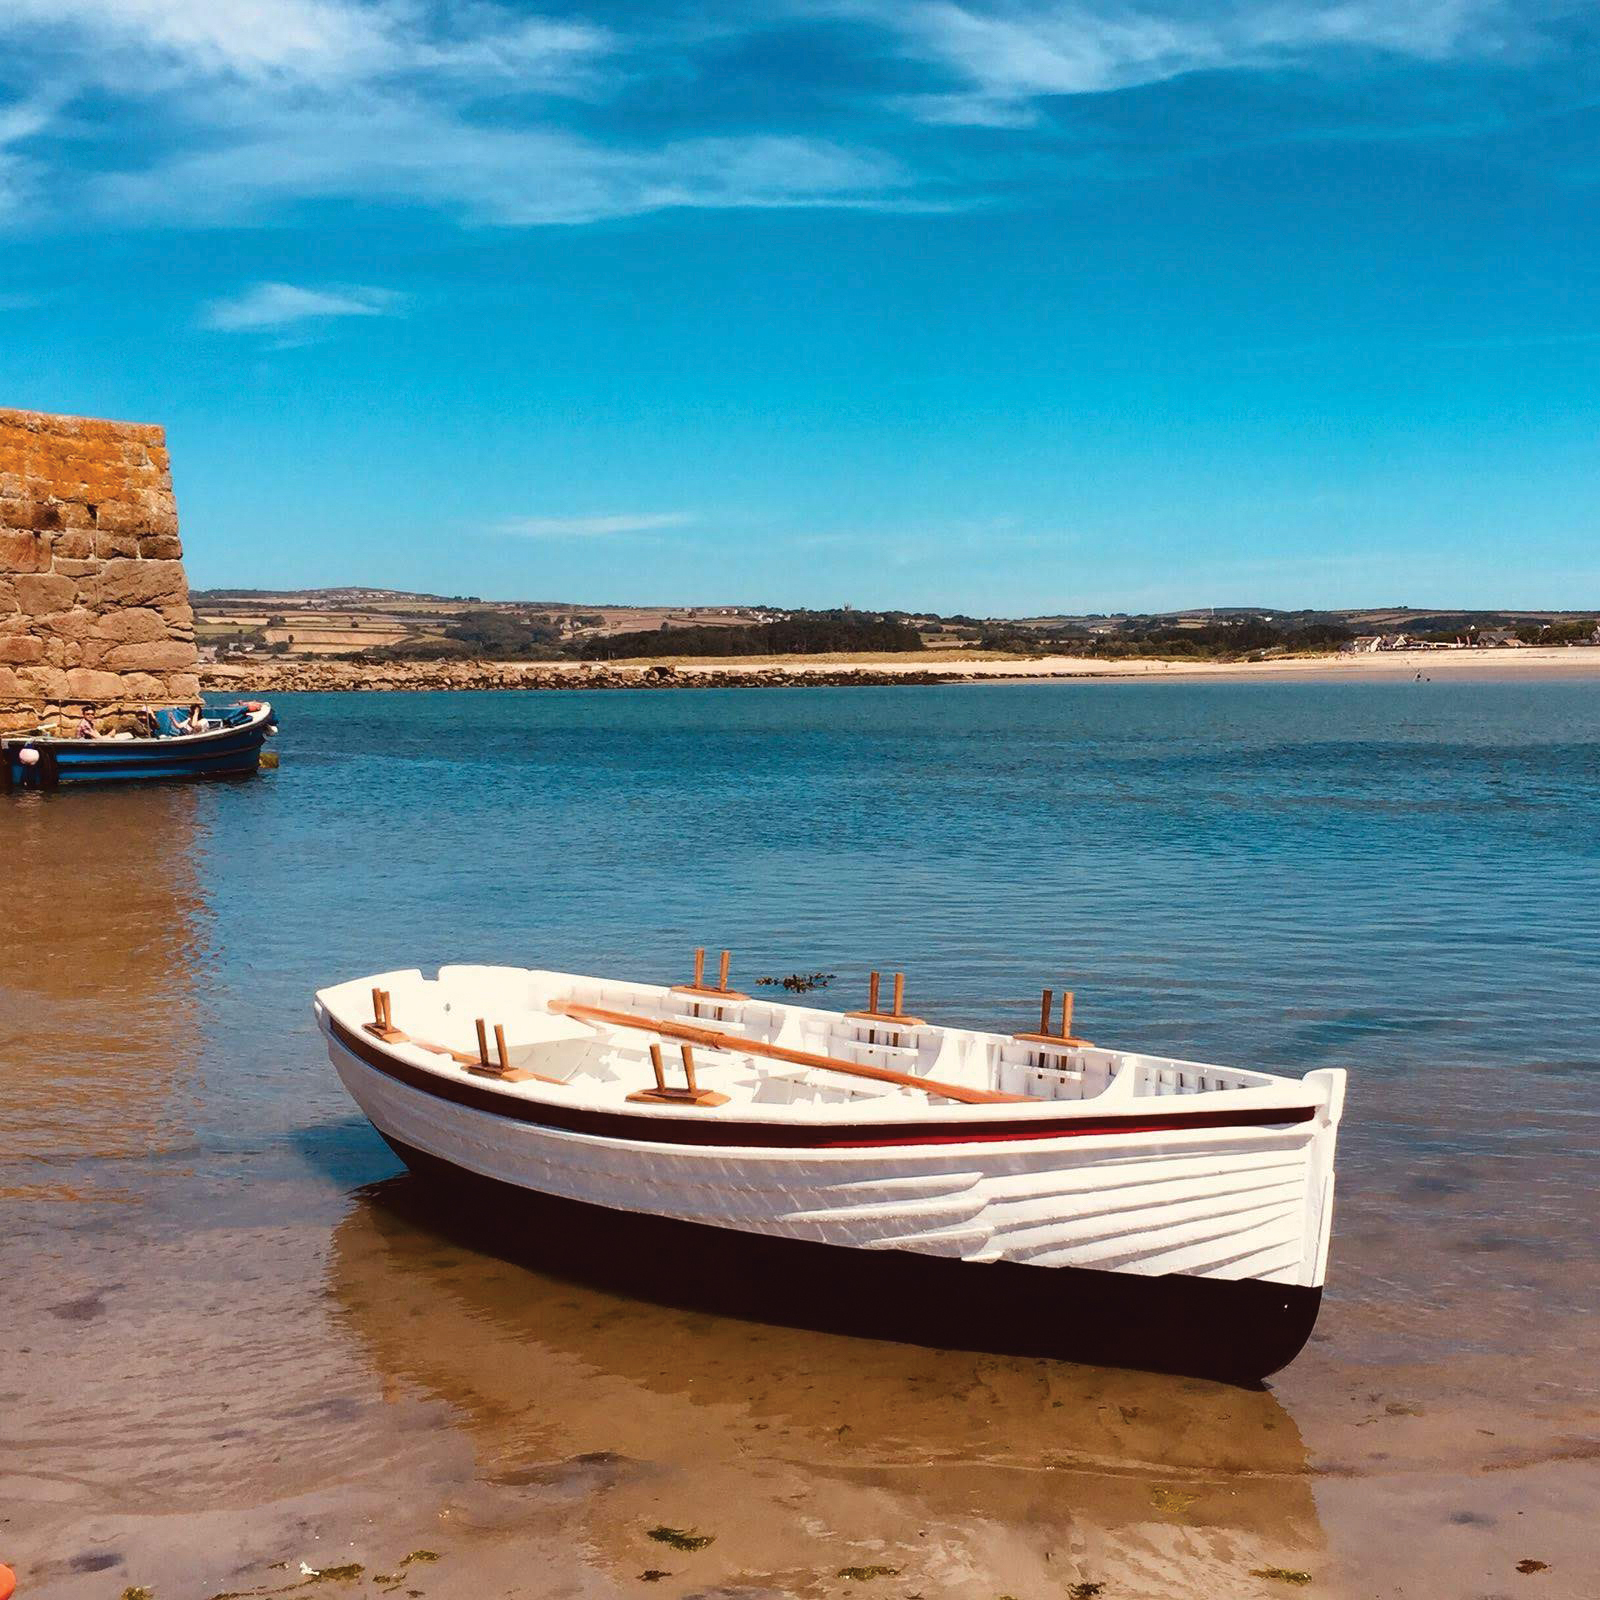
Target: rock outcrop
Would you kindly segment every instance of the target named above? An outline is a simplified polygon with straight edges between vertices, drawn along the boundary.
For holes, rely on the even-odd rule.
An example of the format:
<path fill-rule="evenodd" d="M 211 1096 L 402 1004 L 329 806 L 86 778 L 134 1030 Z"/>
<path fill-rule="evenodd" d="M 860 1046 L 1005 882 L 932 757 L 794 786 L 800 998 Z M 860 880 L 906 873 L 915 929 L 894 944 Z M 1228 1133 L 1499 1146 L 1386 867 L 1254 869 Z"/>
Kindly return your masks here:
<path fill-rule="evenodd" d="M 107 728 L 144 703 L 187 703 L 199 694 L 194 630 L 164 434 L 160 427 L 0 409 L 0 732 L 28 730 L 79 707 L 90 707 Z"/>
<path fill-rule="evenodd" d="M 664 688 L 765 688 L 878 685 L 920 685 L 967 681 L 971 675 L 958 671 L 887 671 L 845 666 L 819 671 L 798 671 L 777 666 L 742 670 L 719 666 L 714 672 L 685 670 L 665 664 L 563 666 L 549 663 L 503 663 L 476 661 L 364 663 L 351 661 L 258 660 L 248 664 L 229 662 L 203 668 L 206 688 L 243 694 L 269 694 L 286 691 L 477 690 L 567 690 Z"/>

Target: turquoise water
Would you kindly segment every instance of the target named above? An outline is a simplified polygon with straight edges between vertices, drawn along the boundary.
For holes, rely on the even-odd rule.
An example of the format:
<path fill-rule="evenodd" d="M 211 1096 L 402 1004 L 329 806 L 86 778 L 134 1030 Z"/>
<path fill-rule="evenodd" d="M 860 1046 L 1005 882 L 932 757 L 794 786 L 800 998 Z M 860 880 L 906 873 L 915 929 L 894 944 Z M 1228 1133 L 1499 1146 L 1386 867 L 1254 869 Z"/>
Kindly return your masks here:
<path fill-rule="evenodd" d="M 247 782 L 5 796 L 0 806 L 6 916 L 0 920 L 0 1282 L 46 1286 L 0 1393 L 25 1452 L 16 1529 L 49 1594 L 90 1593 L 56 1557 L 101 1539 L 117 1504 L 120 1583 L 173 1571 L 173 1517 L 191 1514 L 206 1549 L 215 1504 L 267 1507 L 238 1523 L 261 1576 L 360 1504 L 397 1520 L 388 1559 L 426 1542 L 443 1486 L 470 1507 L 509 1457 L 610 1449 L 637 1396 L 591 1411 L 589 1396 L 632 1383 L 649 1353 L 691 1340 L 707 1442 L 675 1421 L 630 1448 L 692 1478 L 704 1451 L 728 1450 L 731 1474 L 777 1472 L 783 1451 L 716 1419 L 737 1414 L 766 1334 L 593 1297 L 434 1237 L 418 1190 L 342 1095 L 309 1017 L 318 985 L 400 966 L 480 959 L 681 980 L 696 944 L 733 948 L 736 986 L 796 971 L 838 974 L 823 1003 L 860 1004 L 869 967 L 907 972 L 909 1009 L 933 1019 L 1008 1030 L 1035 1022 L 1040 985 L 1076 989 L 1078 1031 L 1105 1043 L 1276 1070 L 1351 1069 L 1328 1300 L 1316 1337 L 1251 1426 L 1292 1448 L 1287 1469 L 1238 1443 L 1239 1407 L 1174 1380 L 1078 1377 L 1061 1419 L 1201 1406 L 1181 1435 L 1201 1454 L 1288 1487 L 1312 1470 L 1329 1547 L 1359 1573 L 1370 1518 L 1416 1470 L 1473 1474 L 1497 1451 L 1575 1462 L 1594 1447 L 1600 1109 L 1595 977 L 1600 949 L 1600 690 L 1583 683 L 1041 684 L 942 688 L 281 696 L 281 767 Z M 848 1420 L 822 1399 L 868 1374 L 906 1458 L 960 1461 L 985 1427 L 1020 1440 L 1038 1419 L 1029 1364 L 986 1364 L 980 1386 L 954 1355 L 930 1378 L 914 1353 L 785 1334 L 791 1421 L 823 1452 Z M 1284 1512 L 1282 1543 L 1234 1565 L 1324 1561 L 1308 1501 Z M 1113 1501 L 1130 1473 L 1165 1495 L 1160 1454 L 1127 1442 L 1097 1448 Z M 1016 1414 L 914 1409 L 927 1383 L 973 1395 L 1015 1391 Z M 590 1376 L 566 1390 L 514 1374 L 517 1351 L 562 1365 L 574 1348 Z M 1142 1562 L 1147 1498 L 1106 1536 Z M 248 1586 L 241 1568 L 217 1567 L 203 1593 Z M 324 1496 L 323 1521 L 293 1521 L 301 1494 Z M 914 1503 L 902 1518 L 911 1543 L 931 1513 Z M 1032 1500 L 1014 1517 L 1017 1540 L 1037 1521 Z M 878 1502 L 862 1502 L 862 1530 L 882 1527 Z"/>
<path fill-rule="evenodd" d="M 1600 690 L 1586 683 L 1053 684 L 857 689 L 281 696 L 281 769 L 248 782 L 12 797 L 0 818 L 19 874 L 11 932 L 38 925 L 8 965 L 17 997 L 73 995 L 91 1022 L 105 1009 L 104 953 L 157 940 L 117 991 L 118 1027 L 140 1018 L 152 1042 L 181 1027 L 194 1035 L 178 1141 L 218 1157 L 327 1131 L 349 1176 L 389 1171 L 389 1157 L 346 1113 L 322 1059 L 307 1005 L 320 984 L 401 966 L 482 960 L 682 980 L 695 945 L 733 949 L 736 986 L 796 971 L 837 973 L 828 998 L 842 1007 L 864 1002 L 867 969 L 905 970 L 909 1008 L 935 1020 L 1002 1029 L 1032 1024 L 1041 985 L 1076 990 L 1078 1031 L 1117 1046 L 1292 1072 L 1347 1065 L 1356 1150 L 1389 1127 L 1423 1157 L 1544 1136 L 1555 1154 L 1592 1146 L 1600 953 Z M 59 1121 L 21 1147 L 72 1145 Z M 62 872 L 113 890 L 62 896 Z"/>
<path fill-rule="evenodd" d="M 1158 1050 L 1293 1070 L 1348 1063 L 1382 1076 L 1445 1064 L 1592 1069 L 1600 1059 L 1592 990 L 1600 954 L 1600 693 L 1587 685 L 1094 685 L 816 691 L 283 697 L 282 771 L 259 784 L 204 795 L 209 857 L 247 855 L 235 871 L 209 860 L 203 871 L 224 954 L 249 944 L 252 978 L 287 1004 L 323 979 L 418 962 L 478 958 L 679 978 L 694 944 L 733 947 L 737 981 L 801 969 L 834 971 L 853 1002 L 869 967 L 904 968 L 917 1009 L 948 1020 L 1003 1028 L 1030 1016 L 1041 984 L 1074 986 L 1085 1031 Z"/>

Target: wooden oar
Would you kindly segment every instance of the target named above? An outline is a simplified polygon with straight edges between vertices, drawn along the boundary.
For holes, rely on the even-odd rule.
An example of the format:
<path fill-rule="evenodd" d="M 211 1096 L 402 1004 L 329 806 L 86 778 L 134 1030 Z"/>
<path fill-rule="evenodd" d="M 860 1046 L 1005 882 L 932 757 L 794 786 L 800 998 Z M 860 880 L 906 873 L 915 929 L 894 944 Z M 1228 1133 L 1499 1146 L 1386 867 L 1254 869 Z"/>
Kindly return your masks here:
<path fill-rule="evenodd" d="M 551 1012 L 617 1027 L 633 1029 L 733 1053 L 761 1056 L 794 1064 L 925 1091 L 930 1094 L 967 1104 L 1030 1103 L 1033 1097 L 1005 1094 L 916 1076 L 777 1045 L 715 1030 L 567 1001 L 551 1001 Z"/>

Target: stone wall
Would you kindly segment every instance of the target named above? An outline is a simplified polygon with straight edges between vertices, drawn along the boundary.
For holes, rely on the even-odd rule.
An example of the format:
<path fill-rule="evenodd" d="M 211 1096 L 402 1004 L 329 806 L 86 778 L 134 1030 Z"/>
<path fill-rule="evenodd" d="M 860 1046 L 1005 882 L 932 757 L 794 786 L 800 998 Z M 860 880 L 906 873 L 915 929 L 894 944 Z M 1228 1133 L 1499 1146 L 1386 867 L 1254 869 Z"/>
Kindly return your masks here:
<path fill-rule="evenodd" d="M 84 706 L 93 709 L 108 731 L 139 705 L 185 703 L 198 698 L 197 655 L 164 432 L 160 427 L 0 409 L 0 732 L 27 730 Z"/>

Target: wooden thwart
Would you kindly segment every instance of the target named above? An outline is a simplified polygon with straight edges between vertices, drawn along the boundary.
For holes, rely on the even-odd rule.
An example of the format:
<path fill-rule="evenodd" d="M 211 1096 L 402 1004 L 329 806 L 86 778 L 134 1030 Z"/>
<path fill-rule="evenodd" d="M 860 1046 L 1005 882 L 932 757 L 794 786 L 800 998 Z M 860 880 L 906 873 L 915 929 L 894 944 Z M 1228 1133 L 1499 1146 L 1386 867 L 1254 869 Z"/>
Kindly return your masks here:
<path fill-rule="evenodd" d="M 371 992 L 374 1011 L 374 1022 L 363 1025 L 366 1031 L 385 1042 L 394 1042 L 403 1036 L 393 1027 L 389 992 L 375 987 Z"/>
<path fill-rule="evenodd" d="M 661 1050 L 658 1044 L 652 1043 L 649 1047 L 656 1087 L 634 1092 L 626 1097 L 631 1102 L 689 1104 L 700 1106 L 718 1106 L 728 1103 L 729 1096 L 711 1090 L 701 1089 L 696 1082 L 692 1048 L 687 1042 L 681 1045 L 682 1059 L 687 1086 L 669 1086 L 666 1082 Z"/>
<path fill-rule="evenodd" d="M 731 952 L 725 949 L 720 952 L 718 984 L 712 987 L 705 982 L 705 947 L 697 947 L 694 952 L 694 974 L 692 982 L 674 986 L 671 992 L 709 998 L 715 998 L 729 1002 L 748 1000 L 748 995 L 729 989 L 728 985 L 731 957 Z"/>
<path fill-rule="evenodd" d="M 869 975 L 868 1009 L 844 1013 L 850 1020 L 884 1025 L 886 1031 L 926 1026 L 924 1019 L 904 1014 L 905 981 L 903 972 L 893 974 L 893 992 L 892 1009 L 887 1012 L 880 1010 L 880 972 L 872 971 Z"/>
<path fill-rule="evenodd" d="M 1048 986 L 1042 993 L 1039 1030 L 1035 1032 L 1020 1032 L 1012 1035 L 1017 1041 L 1066 1047 L 1092 1047 L 1091 1041 L 1071 1035 L 1071 1027 L 1074 1004 L 1074 993 L 1068 989 L 1062 992 L 1059 1031 L 1051 1031 L 1053 992 Z"/>
<path fill-rule="evenodd" d="M 479 1042 L 479 1054 L 475 1055 L 408 1034 L 393 1025 L 390 993 L 376 988 L 372 991 L 375 1017 L 374 1022 L 363 1025 L 365 1030 L 385 1043 L 408 1043 L 433 1053 L 448 1056 L 456 1063 L 477 1074 L 513 1082 L 531 1080 L 558 1084 L 561 1080 L 510 1066 L 503 1026 L 497 1024 L 494 1029 L 498 1058 L 498 1062 L 491 1062 L 488 1055 L 484 1019 L 479 1019 L 476 1024 Z"/>
<path fill-rule="evenodd" d="M 1000 1093 L 901 1073 L 811 1052 L 796 1050 L 725 1032 L 662 1019 L 654 1019 L 574 1002 L 552 1001 L 549 1008 L 556 1014 L 657 1034 L 666 1038 L 740 1054 L 752 1055 L 919 1090 L 964 1104 L 1031 1103 L 1032 1097 Z"/>

